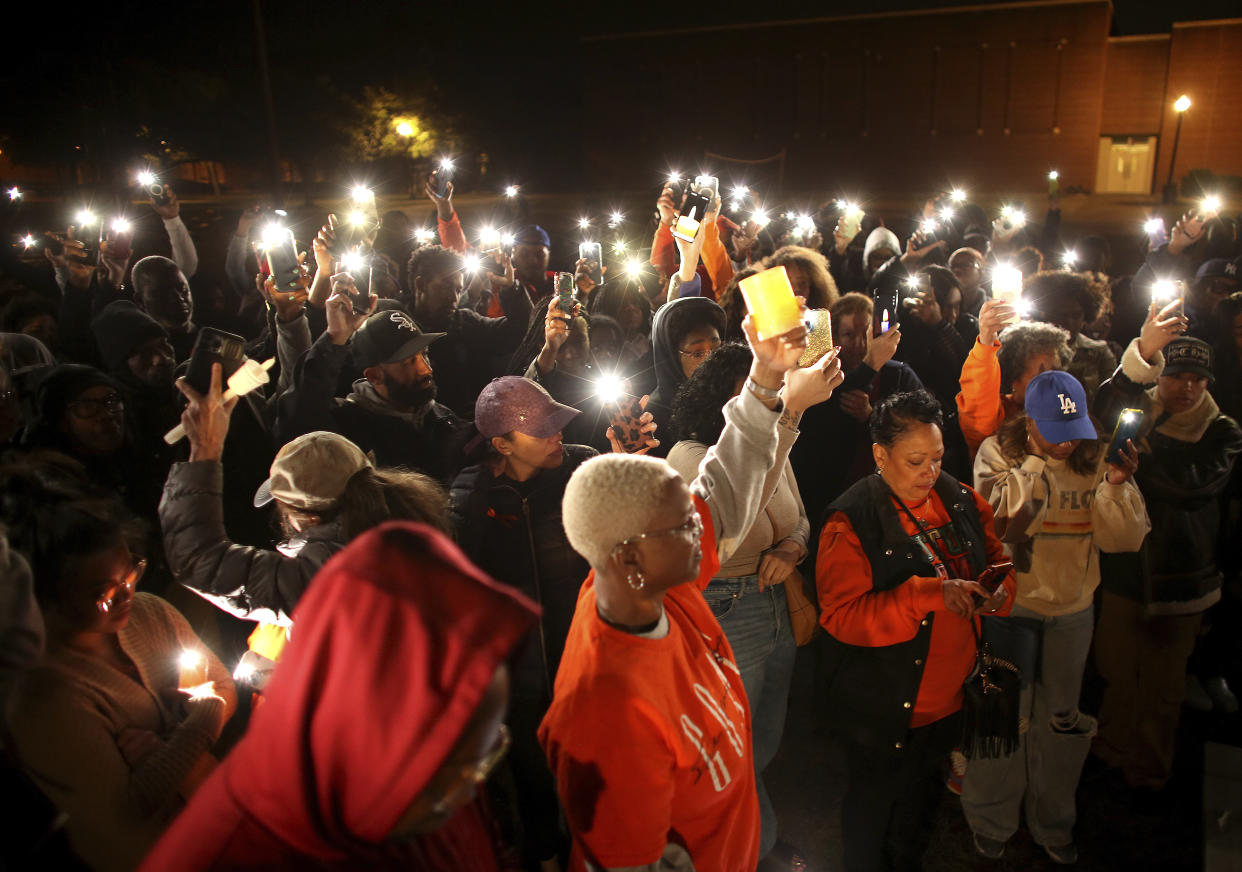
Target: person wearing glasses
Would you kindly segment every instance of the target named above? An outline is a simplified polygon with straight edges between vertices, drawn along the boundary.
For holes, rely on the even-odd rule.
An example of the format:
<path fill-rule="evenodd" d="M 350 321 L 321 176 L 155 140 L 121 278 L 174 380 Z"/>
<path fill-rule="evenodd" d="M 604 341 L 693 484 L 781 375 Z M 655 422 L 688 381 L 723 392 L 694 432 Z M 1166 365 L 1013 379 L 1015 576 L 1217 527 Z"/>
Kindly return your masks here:
<path fill-rule="evenodd" d="M 722 343 L 725 330 L 725 312 L 715 301 L 699 296 L 688 296 L 671 300 L 657 311 L 652 326 L 652 343 L 657 387 L 651 394 L 647 410 L 653 415 L 663 446 L 652 451 L 653 456 L 664 457 L 673 443 L 670 426 L 675 395 L 682 384 Z"/>
<path fill-rule="evenodd" d="M 68 816 L 67 831 L 72 848 L 94 870 L 132 870 L 215 765 L 211 750 L 237 703 L 229 671 L 199 639 L 183 616 L 162 598 L 135 591 L 147 563 L 130 552 L 130 526 L 115 503 L 84 499 L 46 484 L 31 470 L 11 467 L 3 473 L 4 517 L 13 545 L 29 561 L 48 636 L 45 657 L 16 683 L 6 721 L 12 752 L 26 774 Z"/>
<path fill-rule="evenodd" d="M 441 533 L 421 524 L 393 521 L 361 535 L 324 568 L 293 614 L 297 630 L 245 735 L 139 868 L 145 872 L 240 869 L 402 869 L 423 872 L 499 872 L 493 826 L 479 788 L 503 758 L 510 740 L 503 723 L 510 685 L 506 660 L 536 624 L 538 609 L 519 592 L 484 575 Z"/>
<path fill-rule="evenodd" d="M 705 598 L 730 641 L 749 701 L 753 720 L 753 747 L 762 829 L 760 856 L 768 856 L 776 845 L 777 819 L 761 775 L 777 753 L 783 731 L 796 650 L 786 594 L 787 584 L 802 584 L 796 568 L 807 555 L 810 526 L 787 453 L 799 435 L 798 423 L 805 409 L 827 400 L 842 378 L 835 352 L 830 351 L 815 365 L 790 372 L 782 397 L 785 409 L 779 429 L 777 458 L 771 474 L 764 480 L 757 516 L 748 534 L 704 590 Z M 678 390 L 673 426 L 685 437 L 669 453 L 667 461 L 685 480 L 693 480 L 710 446 L 717 443 L 725 423 L 721 408 L 741 391 L 754 358 L 748 346 L 730 341 L 710 356 Z"/>
<path fill-rule="evenodd" d="M 82 484 L 104 495 L 118 497 L 134 515 L 154 521 L 165 469 L 142 457 L 135 447 L 129 425 L 130 419 L 120 387 L 110 376 L 95 368 L 76 364 L 56 365 L 35 376 L 33 414 L 20 439 L 20 446 L 34 458 L 56 462 L 45 454 L 48 450 L 68 456 L 79 464 Z"/>
<path fill-rule="evenodd" d="M 779 396 L 786 376 L 806 348 L 806 328 L 759 342 L 750 316 L 742 323 L 755 356 L 740 394 L 724 403 L 724 427 L 689 484 L 664 461 L 635 455 L 611 454 L 585 461 L 568 481 L 561 513 L 569 542 L 592 566 L 579 596 L 554 687 L 554 699 L 539 732 L 574 841 L 570 868 L 677 870 L 753 871 L 759 860 L 760 826 L 752 746 L 751 708 L 732 647 L 701 592 L 743 542 L 761 506 L 764 483 L 776 465 L 779 449 L 778 418 L 788 413 Z M 820 373 L 826 384 L 833 369 Z"/>

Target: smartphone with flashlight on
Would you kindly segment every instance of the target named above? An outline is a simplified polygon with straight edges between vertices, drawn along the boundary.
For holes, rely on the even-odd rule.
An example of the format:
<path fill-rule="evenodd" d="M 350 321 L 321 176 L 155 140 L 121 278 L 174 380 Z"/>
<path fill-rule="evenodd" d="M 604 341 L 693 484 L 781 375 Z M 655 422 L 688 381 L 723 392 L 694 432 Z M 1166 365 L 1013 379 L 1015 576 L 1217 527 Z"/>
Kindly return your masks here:
<path fill-rule="evenodd" d="M 578 255 L 580 260 L 584 260 L 591 265 L 589 274 L 592 281 L 598 286 L 603 283 L 602 268 L 602 245 L 597 242 L 584 242 L 579 244 Z"/>
<path fill-rule="evenodd" d="M 167 192 L 167 186 L 157 181 L 146 186 L 146 191 L 155 206 L 166 206 L 170 204 L 171 200 Z"/>
<path fill-rule="evenodd" d="M 375 260 L 374 256 L 367 256 L 357 248 L 347 253 L 338 266 L 338 271 L 348 274 L 353 280 L 354 290 L 345 292 L 350 299 L 353 311 L 357 314 L 369 314 L 371 308 L 373 295 L 371 291 Z"/>
<path fill-rule="evenodd" d="M 1144 414 L 1141 409 L 1125 408 L 1120 412 L 1106 455 L 1106 463 L 1121 465 L 1124 461 L 1124 453 L 1128 442 L 1136 438 L 1143 419 Z"/>
<path fill-rule="evenodd" d="M 304 291 L 304 286 L 301 268 L 296 251 L 296 242 L 292 232 L 285 229 L 278 242 L 269 245 L 266 251 L 266 258 L 270 274 L 274 281 L 276 290 L 284 293 Z"/>
<path fill-rule="evenodd" d="M 1155 215 L 1144 223 L 1144 231 L 1148 239 L 1149 250 L 1153 250 L 1158 248 L 1168 242 L 1168 233 L 1166 228 L 1164 218 Z"/>
<path fill-rule="evenodd" d="M 127 262 L 132 255 L 132 231 L 130 222 L 126 219 L 119 217 L 109 222 L 101 221 L 99 239 L 100 244 L 99 251 L 103 251 L 104 242 L 107 243 L 109 256 L 117 260 L 123 260 Z"/>
<path fill-rule="evenodd" d="M 711 201 L 701 193 L 691 190 L 686 193 L 679 216 L 672 230 L 673 236 L 686 242 L 693 242 L 699 231 L 705 215 L 710 207 Z"/>
<path fill-rule="evenodd" d="M 431 174 L 431 186 L 437 197 L 442 198 L 446 197 L 448 192 L 447 187 L 449 183 L 453 180 L 454 170 L 453 165 L 442 162 Z"/>
<path fill-rule="evenodd" d="M 717 177 L 706 175 L 700 175 L 695 178 L 693 186 L 694 191 L 708 198 L 709 202 L 719 196 L 719 181 Z"/>

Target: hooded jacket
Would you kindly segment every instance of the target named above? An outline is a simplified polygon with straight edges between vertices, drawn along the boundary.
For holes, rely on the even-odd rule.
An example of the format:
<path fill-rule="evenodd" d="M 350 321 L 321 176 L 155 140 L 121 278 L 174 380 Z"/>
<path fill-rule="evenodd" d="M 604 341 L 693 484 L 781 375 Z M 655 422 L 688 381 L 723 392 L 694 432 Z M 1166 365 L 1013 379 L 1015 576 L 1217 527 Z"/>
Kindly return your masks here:
<path fill-rule="evenodd" d="M 490 872 L 498 868 L 480 802 L 464 807 L 436 832 L 408 840 L 387 842 L 387 836 L 450 755 L 500 665 L 536 620 L 538 610 L 519 594 L 483 575 L 446 537 L 424 525 L 391 522 L 366 533 L 328 563 L 294 615 L 297 629 L 246 734 L 144 861 L 142 870 L 268 869 L 415 869 L 427 872 Z"/>
<path fill-rule="evenodd" d="M 668 302 L 656 312 L 652 326 L 652 344 L 657 387 L 651 394 L 647 411 L 651 412 L 657 425 L 657 433 L 661 443 L 660 447 L 650 452 L 652 456 L 664 457 L 677 439 L 668 426 L 672 417 L 672 404 L 679 387 L 686 379 L 680 360 L 680 344 L 687 332 L 696 327 L 708 324 L 716 327 L 721 337 L 724 338 L 726 318 L 724 310 L 714 301 L 701 297 L 683 297 Z"/>
<path fill-rule="evenodd" d="M 862 262 L 865 273 L 871 273 L 868 266 L 871 253 L 880 248 L 889 248 L 897 257 L 902 253 L 902 247 L 895 233 L 886 227 L 880 226 L 872 230 L 865 243 Z"/>

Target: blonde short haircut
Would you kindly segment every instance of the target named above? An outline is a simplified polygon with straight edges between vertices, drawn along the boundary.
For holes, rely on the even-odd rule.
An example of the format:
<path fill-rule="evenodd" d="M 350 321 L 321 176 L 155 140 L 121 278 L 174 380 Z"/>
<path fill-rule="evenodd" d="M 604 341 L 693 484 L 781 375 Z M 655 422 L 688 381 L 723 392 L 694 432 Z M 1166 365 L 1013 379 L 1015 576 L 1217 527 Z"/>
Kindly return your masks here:
<path fill-rule="evenodd" d="M 562 500 L 563 526 L 571 546 L 597 570 L 605 566 L 616 545 L 627 539 L 645 532 L 660 509 L 664 489 L 678 475 L 664 460 L 639 455 L 605 454 L 584 463 L 571 475 Z"/>

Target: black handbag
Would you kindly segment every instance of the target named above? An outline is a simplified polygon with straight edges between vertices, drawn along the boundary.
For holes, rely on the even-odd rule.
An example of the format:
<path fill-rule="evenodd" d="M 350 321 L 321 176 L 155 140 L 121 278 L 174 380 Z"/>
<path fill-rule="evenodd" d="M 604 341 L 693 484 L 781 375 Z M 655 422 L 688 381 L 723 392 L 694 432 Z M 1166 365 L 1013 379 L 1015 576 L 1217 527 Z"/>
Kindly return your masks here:
<path fill-rule="evenodd" d="M 1011 755 L 1018 748 L 1019 738 L 1021 679 L 1019 669 L 1011 662 L 992 653 L 991 644 L 982 640 L 975 622 L 972 618 L 971 623 L 976 643 L 976 666 L 963 685 L 963 711 L 961 749 L 966 758 L 997 758 Z"/>
<path fill-rule="evenodd" d="M 1021 679 L 1018 668 L 1011 662 L 992 654 L 991 644 L 982 640 L 976 619 L 971 617 L 970 622 L 976 645 L 975 669 L 963 684 L 963 709 L 961 749 L 966 758 L 988 758 L 1008 756 L 1018 749 Z M 939 554 L 939 548 L 923 524 L 890 488 L 890 493 L 927 541 L 932 561 L 946 577 L 948 561 Z"/>

